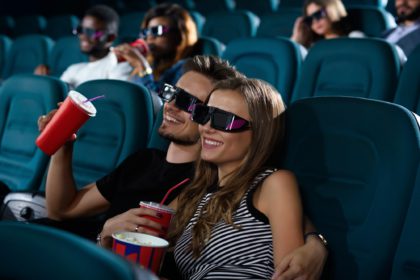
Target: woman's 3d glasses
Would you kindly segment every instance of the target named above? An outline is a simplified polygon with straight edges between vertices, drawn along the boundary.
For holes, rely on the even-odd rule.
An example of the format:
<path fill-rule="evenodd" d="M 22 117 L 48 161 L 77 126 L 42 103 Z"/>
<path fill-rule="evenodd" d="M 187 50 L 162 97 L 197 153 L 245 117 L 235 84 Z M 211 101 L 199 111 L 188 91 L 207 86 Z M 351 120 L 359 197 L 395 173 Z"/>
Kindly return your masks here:
<path fill-rule="evenodd" d="M 74 29 L 73 30 L 73 34 L 75 35 L 79 35 L 83 34 L 85 35 L 92 40 L 97 40 L 101 38 L 102 36 L 106 34 L 106 32 L 102 30 L 96 30 L 92 28 L 87 28 L 79 25 Z"/>
<path fill-rule="evenodd" d="M 175 100 L 175 106 L 181 110 L 187 112 L 187 113 L 191 113 L 195 105 L 195 104 L 199 104 L 203 103 L 203 102 L 194 96 L 193 96 L 184 90 L 178 87 L 167 84 L 164 84 L 164 85 L 160 92 L 159 91 L 159 96 L 163 101 L 168 102 Z"/>
<path fill-rule="evenodd" d="M 248 121 L 232 113 L 213 107 L 202 104 L 196 104 L 192 112 L 191 117 L 193 121 L 199 124 L 204 125 L 210 120 L 210 126 L 215 129 L 226 132 L 239 132 L 247 130 L 251 128 L 251 123 Z"/>
<path fill-rule="evenodd" d="M 170 29 L 168 26 L 160 25 L 142 29 L 141 30 L 138 37 L 143 39 L 149 37 L 147 36 L 159 37 L 164 35 L 170 31 Z"/>
<path fill-rule="evenodd" d="M 319 20 L 326 17 L 327 15 L 324 9 L 321 9 L 315 12 L 310 15 L 309 15 L 304 18 L 304 22 L 309 26 L 311 26 L 313 21 L 314 20 L 318 21 Z"/>

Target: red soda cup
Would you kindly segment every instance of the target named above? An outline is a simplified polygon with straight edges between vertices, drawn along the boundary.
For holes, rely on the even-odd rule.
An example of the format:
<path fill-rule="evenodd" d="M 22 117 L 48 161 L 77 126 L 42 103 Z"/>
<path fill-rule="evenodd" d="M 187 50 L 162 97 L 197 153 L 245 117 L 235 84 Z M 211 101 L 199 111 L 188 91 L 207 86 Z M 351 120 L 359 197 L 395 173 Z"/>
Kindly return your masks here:
<path fill-rule="evenodd" d="M 71 137 L 90 117 L 94 117 L 96 114 L 96 109 L 91 102 L 84 102 L 88 99 L 79 92 L 71 90 L 63 103 L 59 108 L 56 113 L 36 140 L 36 144 L 42 151 L 48 155 L 52 155 L 71 138 Z"/>
<path fill-rule="evenodd" d="M 168 231 L 172 218 L 175 213 L 175 211 L 167 206 L 154 202 L 145 201 L 141 201 L 139 204 L 140 207 L 148 208 L 153 210 L 157 212 L 159 216 L 159 217 L 155 216 L 151 216 L 147 215 L 143 216 L 144 217 L 151 220 L 161 224 L 162 228 L 161 232 L 160 233 L 160 237 L 165 238 L 166 238 Z M 156 230 L 151 228 L 145 227 L 146 228 L 156 231 Z"/>

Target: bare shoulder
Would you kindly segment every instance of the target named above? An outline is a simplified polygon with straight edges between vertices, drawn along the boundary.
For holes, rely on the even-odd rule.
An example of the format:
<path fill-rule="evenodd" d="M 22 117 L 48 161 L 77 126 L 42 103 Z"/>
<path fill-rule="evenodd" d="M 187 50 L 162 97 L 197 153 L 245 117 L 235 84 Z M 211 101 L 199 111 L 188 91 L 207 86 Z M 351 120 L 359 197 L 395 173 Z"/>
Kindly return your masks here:
<path fill-rule="evenodd" d="M 292 172 L 288 170 L 278 170 L 274 172 L 269 176 L 264 181 L 262 185 L 262 189 L 268 191 L 272 189 L 279 189 L 279 187 L 287 188 L 288 186 L 293 187 L 297 187 L 297 180 L 293 172 Z"/>

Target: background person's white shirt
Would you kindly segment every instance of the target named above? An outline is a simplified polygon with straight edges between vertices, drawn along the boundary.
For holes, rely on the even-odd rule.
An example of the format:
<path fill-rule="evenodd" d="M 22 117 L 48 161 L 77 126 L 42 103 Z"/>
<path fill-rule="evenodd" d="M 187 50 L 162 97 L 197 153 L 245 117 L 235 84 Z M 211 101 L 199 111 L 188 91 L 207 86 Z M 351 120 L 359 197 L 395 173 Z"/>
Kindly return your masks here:
<path fill-rule="evenodd" d="M 85 62 L 74 64 L 68 67 L 61 76 L 60 79 L 65 82 L 69 84 L 71 88 L 75 88 L 82 83 L 90 80 L 101 79 L 109 79 L 128 80 L 132 69 L 128 62 L 118 63 L 117 57 L 113 52 L 109 52 L 109 54 L 103 58 L 99 60 L 92 62 Z"/>

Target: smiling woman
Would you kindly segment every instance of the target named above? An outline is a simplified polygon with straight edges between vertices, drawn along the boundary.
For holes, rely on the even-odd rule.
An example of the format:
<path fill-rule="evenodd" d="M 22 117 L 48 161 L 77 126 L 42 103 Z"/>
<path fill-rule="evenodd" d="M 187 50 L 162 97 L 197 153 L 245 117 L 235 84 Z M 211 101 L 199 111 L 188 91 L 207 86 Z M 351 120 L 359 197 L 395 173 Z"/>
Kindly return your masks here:
<path fill-rule="evenodd" d="M 294 175 L 287 171 L 266 167 L 268 160 L 275 146 L 284 137 L 283 114 L 285 107 L 278 92 L 266 83 L 258 80 L 242 78 L 223 80 L 217 84 L 211 93 L 206 104 L 195 104 L 191 115 L 194 122 L 198 123 L 202 149 L 193 182 L 181 194 L 172 206 L 178 209 L 170 237 L 175 244 L 175 259 L 184 279 L 193 279 L 199 277 L 225 279 L 262 279 L 269 279 L 284 256 L 303 244 L 301 204 Z"/>

